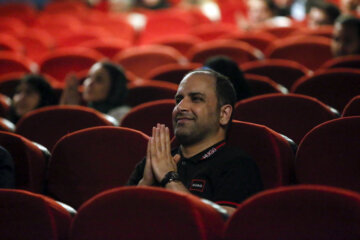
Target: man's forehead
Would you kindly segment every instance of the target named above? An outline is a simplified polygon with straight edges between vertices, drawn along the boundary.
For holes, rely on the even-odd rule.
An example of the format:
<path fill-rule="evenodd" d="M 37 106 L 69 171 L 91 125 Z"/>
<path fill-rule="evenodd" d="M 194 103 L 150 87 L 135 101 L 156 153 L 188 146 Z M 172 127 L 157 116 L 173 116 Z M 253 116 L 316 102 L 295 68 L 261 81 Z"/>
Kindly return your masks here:
<path fill-rule="evenodd" d="M 193 73 L 186 76 L 184 78 L 180 83 L 179 85 L 178 92 L 182 90 L 182 91 L 186 90 L 187 91 L 203 92 L 207 92 L 210 90 L 215 90 L 215 79 L 212 75 L 200 72 L 196 72 L 198 73 Z"/>

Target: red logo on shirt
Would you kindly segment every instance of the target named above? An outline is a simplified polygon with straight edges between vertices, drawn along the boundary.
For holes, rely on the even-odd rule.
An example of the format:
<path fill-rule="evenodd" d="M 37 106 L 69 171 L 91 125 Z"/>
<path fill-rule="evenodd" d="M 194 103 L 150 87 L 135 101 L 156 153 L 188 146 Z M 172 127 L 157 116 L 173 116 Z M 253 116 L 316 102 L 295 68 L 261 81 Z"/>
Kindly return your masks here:
<path fill-rule="evenodd" d="M 197 179 L 193 179 L 191 183 L 191 185 L 189 189 L 191 191 L 196 191 L 203 192 L 205 187 L 206 182 L 205 180 Z"/>

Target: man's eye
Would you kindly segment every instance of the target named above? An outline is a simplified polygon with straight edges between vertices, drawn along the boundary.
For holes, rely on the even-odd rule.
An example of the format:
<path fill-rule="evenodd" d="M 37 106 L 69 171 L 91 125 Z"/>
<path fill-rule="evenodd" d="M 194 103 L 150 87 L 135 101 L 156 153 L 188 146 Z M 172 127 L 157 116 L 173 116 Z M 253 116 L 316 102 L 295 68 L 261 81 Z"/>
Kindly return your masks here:
<path fill-rule="evenodd" d="M 204 100 L 200 97 L 193 97 L 192 100 L 196 102 L 197 102 Z"/>
<path fill-rule="evenodd" d="M 181 98 L 175 98 L 175 103 L 177 104 L 181 102 Z"/>

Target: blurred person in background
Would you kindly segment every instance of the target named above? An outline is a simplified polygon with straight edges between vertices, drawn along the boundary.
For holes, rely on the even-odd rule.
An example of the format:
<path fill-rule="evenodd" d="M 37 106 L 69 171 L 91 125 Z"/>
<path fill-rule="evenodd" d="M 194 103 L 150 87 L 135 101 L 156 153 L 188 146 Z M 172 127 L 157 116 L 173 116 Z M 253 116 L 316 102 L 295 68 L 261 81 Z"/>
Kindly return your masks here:
<path fill-rule="evenodd" d="M 344 14 L 348 14 L 353 15 L 359 17 L 360 17 L 360 0 L 341 0 L 340 3 L 340 7 L 343 15 Z"/>
<path fill-rule="evenodd" d="M 329 2 L 323 1 L 317 1 L 312 4 L 308 15 L 307 26 L 310 28 L 316 28 L 320 26 L 329 25 L 333 25 L 335 21 L 340 14 L 340 12 L 339 8 L 335 5 Z"/>
<path fill-rule="evenodd" d="M 209 68 L 227 77 L 232 83 L 234 87 L 236 95 L 236 101 L 240 101 L 241 100 L 252 96 L 252 94 L 249 86 L 245 78 L 243 73 L 235 61 L 225 56 L 216 56 L 206 60 L 204 64 L 204 68 Z"/>
<path fill-rule="evenodd" d="M 248 0 L 248 13 L 247 18 L 239 19 L 238 25 L 241 29 L 246 30 L 253 30 L 260 29 L 264 27 L 283 27 L 291 25 L 291 20 L 287 17 L 278 15 L 279 10 L 277 6 L 273 0 Z"/>
<path fill-rule="evenodd" d="M 88 76 L 84 81 L 83 86 L 84 88 L 82 94 L 79 91 L 79 81 L 74 75 L 67 77 L 66 85 L 60 100 L 60 104 L 65 105 L 80 105 L 84 100 L 88 107 L 92 108 L 100 112 L 111 116 L 120 121 L 125 114 L 130 110 L 130 107 L 124 104 L 127 93 L 127 79 L 123 69 L 119 66 L 110 62 L 98 62 L 93 65 L 89 71 Z"/>
<path fill-rule="evenodd" d="M 43 76 L 35 74 L 28 74 L 23 77 L 18 85 L 12 98 L 12 105 L 11 105 L 9 118 L 13 123 L 17 123 L 20 118 L 33 110 L 43 107 L 56 104 L 56 99 L 55 94 L 53 89 L 46 79 Z"/>
<path fill-rule="evenodd" d="M 360 54 L 360 19 L 355 17 L 351 15 L 341 15 L 336 21 L 334 26 L 334 30 L 332 39 L 331 48 L 334 57 L 350 55 L 356 55 Z"/>

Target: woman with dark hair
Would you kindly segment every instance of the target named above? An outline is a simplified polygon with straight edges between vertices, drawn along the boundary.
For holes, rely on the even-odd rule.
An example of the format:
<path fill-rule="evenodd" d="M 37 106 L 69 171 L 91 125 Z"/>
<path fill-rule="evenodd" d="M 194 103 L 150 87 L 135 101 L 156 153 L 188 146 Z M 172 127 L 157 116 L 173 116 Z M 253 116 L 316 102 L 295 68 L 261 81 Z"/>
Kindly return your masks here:
<path fill-rule="evenodd" d="M 232 83 L 236 92 L 237 101 L 239 101 L 246 98 L 253 96 L 252 95 L 250 88 L 245 78 L 243 73 L 238 66 L 236 62 L 229 58 L 225 56 L 217 56 L 215 57 L 210 58 L 204 63 L 204 67 L 209 68 L 229 78 L 229 79 Z"/>
<path fill-rule="evenodd" d="M 70 77 L 67 81 L 67 83 L 60 101 L 60 104 L 71 105 L 80 105 L 81 101 L 82 100 L 86 102 L 87 106 L 105 114 L 112 116 L 119 121 L 130 110 L 130 106 L 124 105 L 125 98 L 127 94 L 127 79 L 122 68 L 114 63 L 108 62 L 99 62 L 94 64 L 89 71 L 88 75 L 83 84 L 84 88 L 81 96 L 78 90 L 79 81 L 74 77 Z"/>
<path fill-rule="evenodd" d="M 28 74 L 23 77 L 18 85 L 12 98 L 12 105 L 10 109 L 10 114 L 9 118 L 14 124 L 23 116 L 27 113 L 35 109 L 42 107 L 56 104 L 56 99 L 55 94 L 53 89 L 46 79 L 43 76 L 35 74 Z"/>

